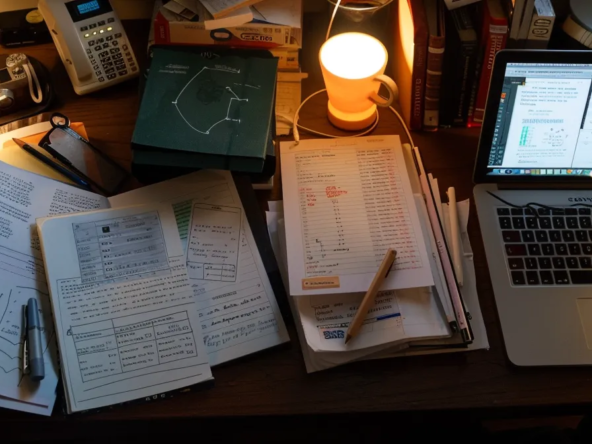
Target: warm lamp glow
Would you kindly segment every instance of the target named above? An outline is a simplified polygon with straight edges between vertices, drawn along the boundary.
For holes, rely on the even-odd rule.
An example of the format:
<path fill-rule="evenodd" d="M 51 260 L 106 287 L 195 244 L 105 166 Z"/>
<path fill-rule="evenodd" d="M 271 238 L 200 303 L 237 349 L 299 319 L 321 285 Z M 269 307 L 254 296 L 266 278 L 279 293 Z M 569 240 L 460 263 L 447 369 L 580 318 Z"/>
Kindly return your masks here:
<path fill-rule="evenodd" d="M 347 33 L 339 35 L 328 40 L 321 50 L 320 55 L 321 62 L 324 67 L 333 74 L 346 79 L 361 79 L 369 77 L 380 71 L 382 67 L 386 65 L 387 57 L 387 53 L 384 47 L 379 41 L 368 35 L 360 33 Z"/>
<path fill-rule="evenodd" d="M 376 120 L 377 112 L 377 106 L 389 106 L 397 95 L 397 87 L 393 80 L 383 74 L 387 64 L 388 54 L 383 44 L 378 40 L 366 34 L 358 33 L 343 33 L 335 36 L 326 41 L 320 50 L 319 57 L 324 80 L 329 98 L 328 107 L 328 116 L 331 123 L 342 129 L 355 131 L 368 127 Z M 389 92 L 389 99 L 383 99 L 377 94 L 382 83 Z"/>

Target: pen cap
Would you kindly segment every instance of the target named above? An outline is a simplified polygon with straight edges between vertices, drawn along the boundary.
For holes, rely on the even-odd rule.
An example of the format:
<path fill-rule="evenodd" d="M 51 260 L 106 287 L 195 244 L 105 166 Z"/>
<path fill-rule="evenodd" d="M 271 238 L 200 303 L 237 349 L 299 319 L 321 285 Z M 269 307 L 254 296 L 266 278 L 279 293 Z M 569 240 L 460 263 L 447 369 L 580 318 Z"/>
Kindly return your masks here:
<path fill-rule="evenodd" d="M 36 298 L 29 298 L 27 305 L 27 321 L 28 329 L 35 328 L 40 328 L 39 313 L 38 304 Z"/>

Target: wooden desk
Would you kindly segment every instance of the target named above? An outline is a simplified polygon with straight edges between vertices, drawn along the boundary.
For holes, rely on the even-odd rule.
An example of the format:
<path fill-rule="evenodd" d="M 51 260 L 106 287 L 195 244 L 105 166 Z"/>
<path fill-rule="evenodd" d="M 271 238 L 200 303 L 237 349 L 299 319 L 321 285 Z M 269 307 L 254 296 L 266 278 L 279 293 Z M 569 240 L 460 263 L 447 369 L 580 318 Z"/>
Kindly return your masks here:
<path fill-rule="evenodd" d="M 211 390 L 181 395 L 169 400 L 120 408 L 91 415 L 67 418 L 61 413 L 59 400 L 52 418 L 48 419 L 9 410 L 0 410 L 0 429 L 10 424 L 40 436 L 44 430 L 86 434 L 91 426 L 93 435 L 109 432 L 98 424 L 121 424 L 120 421 L 151 420 L 154 427 L 158 427 L 159 420 L 188 419 L 195 421 L 217 417 L 247 417 L 277 415 L 338 414 L 373 412 L 398 412 L 398 418 L 406 417 L 403 412 L 422 412 L 437 411 L 438 418 L 454 410 L 463 410 L 474 417 L 501 416 L 518 413 L 527 414 L 581 412 L 592 400 L 592 368 L 515 368 L 506 359 L 478 224 L 473 207 L 468 228 L 474 251 L 479 295 L 491 346 L 489 351 L 359 362 L 311 375 L 306 374 L 292 319 L 287 319 L 292 348 L 269 351 L 215 368 L 216 387 Z M 89 96 L 79 97 L 74 93 L 53 45 L 25 48 L 26 53 L 39 59 L 52 71 L 60 101 L 54 108 L 66 114 L 74 121 L 83 121 L 92 140 L 117 161 L 129 167 L 131 138 L 138 107 L 137 82 L 132 81 Z M 413 133 L 414 141 L 421 148 L 427 169 L 438 178 L 442 188 L 454 185 L 459 200 L 472 197 L 471 177 L 478 134 L 477 130 L 457 129 L 430 133 Z M 303 67 L 312 76 L 304 85 L 304 95 L 323 87 L 316 57 L 321 32 L 306 34 Z M 329 131 L 325 115 L 325 104 L 320 97 L 303 111 L 302 123 Z M 137 57 L 144 58 L 147 23 L 128 23 Z M 384 111 L 376 134 L 404 134 L 394 116 Z M 319 28 L 317 17 L 306 17 L 305 29 Z M 273 193 L 260 193 L 261 201 L 282 197 L 277 188 Z"/>

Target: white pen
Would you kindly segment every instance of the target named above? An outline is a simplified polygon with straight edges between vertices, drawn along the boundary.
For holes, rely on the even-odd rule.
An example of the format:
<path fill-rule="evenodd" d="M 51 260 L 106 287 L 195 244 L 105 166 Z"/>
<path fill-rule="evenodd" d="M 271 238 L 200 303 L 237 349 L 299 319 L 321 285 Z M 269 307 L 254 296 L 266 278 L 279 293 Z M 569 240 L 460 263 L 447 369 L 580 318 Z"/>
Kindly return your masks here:
<path fill-rule="evenodd" d="M 433 230 L 447 285 L 448 286 L 458 325 L 458 329 L 466 342 L 470 342 L 473 340 L 466 316 L 459 289 L 455 279 L 453 267 L 447 250 L 443 232 L 437 213 L 433 197 L 421 159 L 419 151 L 417 147 L 413 147 L 413 152 L 419 172 L 420 182 L 426 203 L 431 226 Z"/>
<path fill-rule="evenodd" d="M 454 187 L 450 187 L 447 192 L 449 203 L 449 213 L 450 233 L 452 248 L 452 258 L 454 265 L 457 282 L 462 288 L 463 284 L 463 271 L 461 251 L 461 244 L 458 214 L 456 196 Z"/>

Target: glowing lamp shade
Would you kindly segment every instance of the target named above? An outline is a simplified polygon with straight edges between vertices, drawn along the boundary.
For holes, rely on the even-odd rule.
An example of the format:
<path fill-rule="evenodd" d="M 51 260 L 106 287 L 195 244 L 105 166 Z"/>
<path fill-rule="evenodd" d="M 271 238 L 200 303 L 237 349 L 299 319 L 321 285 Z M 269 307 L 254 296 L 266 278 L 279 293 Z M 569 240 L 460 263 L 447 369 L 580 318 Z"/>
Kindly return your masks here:
<path fill-rule="evenodd" d="M 371 125 L 376 119 L 377 106 L 389 106 L 398 96 L 397 86 L 391 78 L 383 74 L 388 60 L 388 55 L 385 47 L 380 41 L 366 34 L 353 32 L 336 35 L 325 42 L 321 48 L 319 56 L 324 80 L 329 98 L 328 107 L 328 116 L 331 123 L 342 129 L 354 131 L 363 129 Z M 390 93 L 386 100 L 377 94 L 382 83 Z"/>

